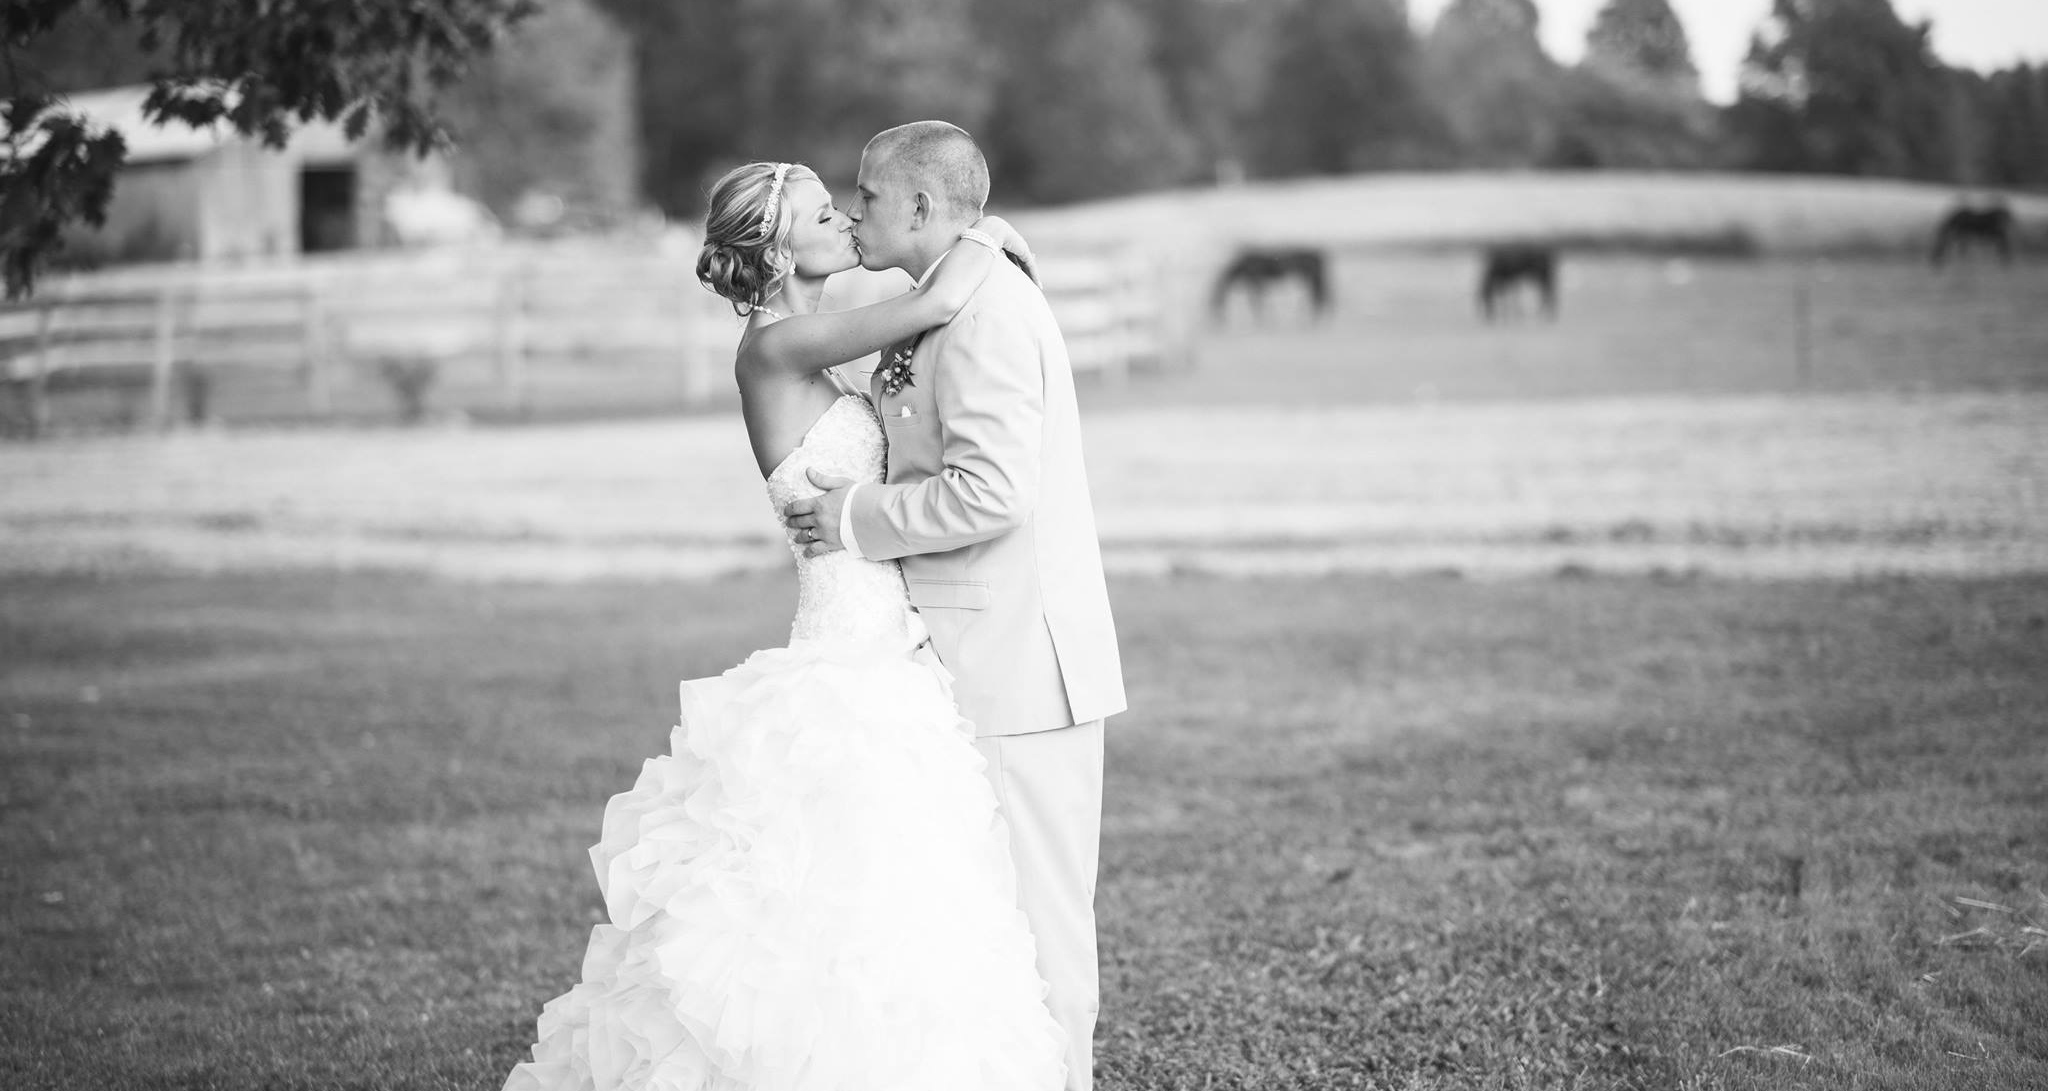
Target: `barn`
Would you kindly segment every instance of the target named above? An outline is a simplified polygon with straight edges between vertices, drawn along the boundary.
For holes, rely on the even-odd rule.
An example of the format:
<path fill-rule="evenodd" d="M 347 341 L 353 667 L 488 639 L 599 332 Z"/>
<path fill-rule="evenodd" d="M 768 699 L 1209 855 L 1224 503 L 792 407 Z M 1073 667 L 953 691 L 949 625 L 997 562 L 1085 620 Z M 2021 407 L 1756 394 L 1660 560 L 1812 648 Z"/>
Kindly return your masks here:
<path fill-rule="evenodd" d="M 180 123 L 153 125 L 142 112 L 150 87 L 142 85 L 71 94 L 69 107 L 95 124 L 121 133 L 129 151 L 103 228 L 69 234 L 61 264 L 77 267 L 144 261 L 228 262 L 376 245 L 383 240 L 382 207 L 386 193 L 425 170 L 433 173 L 440 163 L 407 161 L 370 141 L 349 142 L 338 124 L 314 122 L 296 129 L 287 147 L 273 149 L 224 125 L 199 130 Z"/>

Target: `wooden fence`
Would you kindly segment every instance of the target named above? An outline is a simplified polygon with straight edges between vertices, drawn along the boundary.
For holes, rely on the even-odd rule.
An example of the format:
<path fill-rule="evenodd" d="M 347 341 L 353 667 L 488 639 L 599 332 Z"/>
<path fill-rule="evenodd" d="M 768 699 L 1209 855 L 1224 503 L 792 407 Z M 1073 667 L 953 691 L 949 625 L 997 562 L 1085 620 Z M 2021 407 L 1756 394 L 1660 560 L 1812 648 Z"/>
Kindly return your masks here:
<path fill-rule="evenodd" d="M 247 267 L 139 267 L 47 280 L 31 302 L 0 306 L 0 382 L 13 394 L 9 430 L 35 436 L 92 417 L 84 409 L 66 418 L 64 406 L 94 400 L 99 422 L 161 428 L 183 421 L 399 416 L 407 419 L 447 410 L 510 416 L 691 407 L 727 397 L 739 322 L 727 305 L 694 282 L 694 240 L 678 239 L 666 247 L 583 244 L 509 245 L 485 249 L 370 253 Z M 1155 267 L 1135 248 L 1098 247 L 1050 252 L 1042 263 L 1047 295 L 1063 328 L 1076 370 L 1118 382 L 1134 368 L 1171 366 L 1188 355 Z M 894 289 L 895 282 L 855 274 L 835 301 L 846 306 Z"/>

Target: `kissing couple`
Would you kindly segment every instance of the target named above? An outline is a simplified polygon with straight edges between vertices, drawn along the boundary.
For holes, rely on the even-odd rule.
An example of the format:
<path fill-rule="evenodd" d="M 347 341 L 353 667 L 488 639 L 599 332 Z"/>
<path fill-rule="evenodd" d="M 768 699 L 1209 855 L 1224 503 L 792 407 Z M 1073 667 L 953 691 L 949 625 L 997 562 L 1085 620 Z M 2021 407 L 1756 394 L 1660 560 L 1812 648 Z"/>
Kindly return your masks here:
<path fill-rule="evenodd" d="M 1098 996 L 1094 900 L 1100 829 L 1104 719 L 1127 707 L 1082 454 L 1074 383 L 1065 347 L 1022 239 L 1001 219 L 981 215 L 991 184 L 985 158 L 966 131 L 927 120 L 883 131 L 865 147 L 852 200 L 843 212 L 814 172 L 796 163 L 755 162 L 728 172 L 712 189 L 697 276 L 747 321 L 734 364 L 747 435 L 796 557 L 799 598 L 788 646 L 759 651 L 719 677 L 684 681 L 669 753 L 646 760 L 633 788 L 610 799 L 592 857 L 609 918 L 592 929 L 579 984 L 544 1006 L 531 1059 L 511 1072 L 506 1091 L 1089 1091 Z M 856 266 L 909 273 L 916 287 L 871 306 L 830 313 L 817 309 L 828 277 Z M 835 369 L 879 352 L 881 361 L 864 391 Z"/>

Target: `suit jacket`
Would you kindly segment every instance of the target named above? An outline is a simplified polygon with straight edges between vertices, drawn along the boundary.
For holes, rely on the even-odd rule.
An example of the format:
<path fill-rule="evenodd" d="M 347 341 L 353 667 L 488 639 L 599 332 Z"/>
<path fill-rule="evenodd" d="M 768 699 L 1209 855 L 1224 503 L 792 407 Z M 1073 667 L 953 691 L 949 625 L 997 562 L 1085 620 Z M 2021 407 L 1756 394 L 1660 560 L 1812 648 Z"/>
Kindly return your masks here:
<path fill-rule="evenodd" d="M 967 305 L 946 325 L 928 332 L 916 347 L 910 384 L 885 395 L 879 368 L 872 393 L 888 438 L 886 483 L 855 488 L 847 510 L 859 549 L 867 558 L 900 559 L 912 601 L 926 622 L 935 651 L 955 678 L 955 699 L 980 736 L 1032 733 L 1103 718 L 1126 709 L 1121 668 L 1083 460 L 1074 382 L 1063 339 L 1038 286 L 1008 262 L 1000 260 Z"/>

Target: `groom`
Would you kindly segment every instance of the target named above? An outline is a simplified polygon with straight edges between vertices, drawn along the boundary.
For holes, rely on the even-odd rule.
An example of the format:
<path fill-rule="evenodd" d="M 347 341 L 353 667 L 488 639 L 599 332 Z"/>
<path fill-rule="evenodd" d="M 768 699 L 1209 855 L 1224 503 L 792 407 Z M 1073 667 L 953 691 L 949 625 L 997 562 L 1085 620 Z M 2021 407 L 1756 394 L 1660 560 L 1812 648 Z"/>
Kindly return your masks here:
<path fill-rule="evenodd" d="M 789 505 L 785 522 L 810 533 L 812 554 L 842 549 L 873 559 L 900 559 L 911 599 L 931 632 L 931 647 L 954 677 L 960 713 L 972 721 L 1010 836 L 1021 905 L 1034 934 L 1050 1012 L 1068 1034 L 1068 1091 L 1089 1091 L 1098 984 L 1093 904 L 1100 830 L 1104 718 L 1127 707 L 1083 462 L 1074 386 L 1064 342 L 1041 292 L 1023 272 L 1000 260 L 967 305 L 949 323 L 885 353 L 871 391 L 888 436 L 887 482 L 854 486 L 842 479 L 813 478 L 828 493 Z M 967 132 L 944 122 L 924 120 L 875 135 L 863 153 L 851 216 L 864 267 L 925 277 L 980 214 L 990 189 L 987 163 Z"/>

